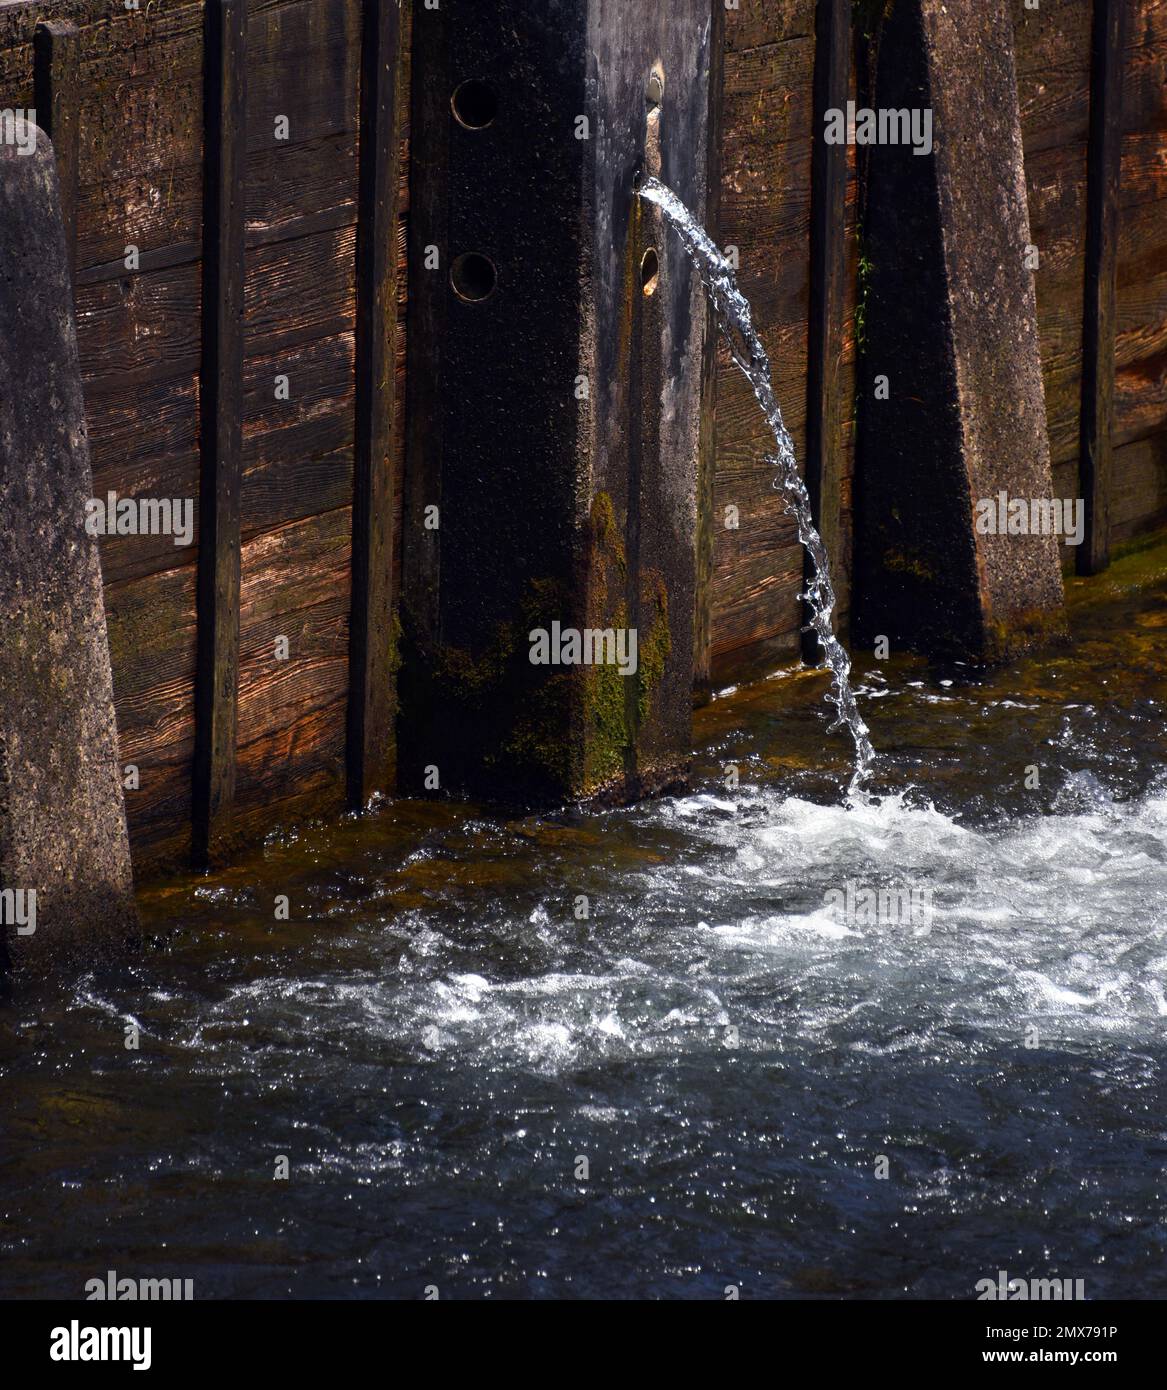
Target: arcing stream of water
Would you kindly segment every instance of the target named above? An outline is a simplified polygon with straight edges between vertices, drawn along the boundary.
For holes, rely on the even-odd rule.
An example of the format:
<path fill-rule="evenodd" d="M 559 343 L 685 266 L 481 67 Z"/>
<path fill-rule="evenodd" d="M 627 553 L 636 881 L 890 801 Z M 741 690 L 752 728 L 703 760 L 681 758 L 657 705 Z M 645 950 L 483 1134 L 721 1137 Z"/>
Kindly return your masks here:
<path fill-rule="evenodd" d="M 867 727 L 858 710 L 850 679 L 851 662 L 831 625 L 835 599 L 826 549 L 814 522 L 808 492 L 798 470 L 794 448 L 773 389 L 768 355 L 753 325 L 750 304 L 738 288 L 732 266 L 675 193 L 654 177 L 645 178 L 638 186 L 639 196 L 656 205 L 676 232 L 698 270 L 736 364 L 747 377 L 776 440 L 778 455 L 766 457 L 776 470 L 775 487 L 784 495 L 786 512 L 795 518 L 799 539 L 811 558 L 812 570 L 805 597 L 810 609 L 810 626 L 820 642 L 833 682 L 829 697 L 839 713 L 838 724 L 845 725 L 855 742 L 856 760 L 849 792 L 859 791 L 870 772 L 875 757 Z"/>

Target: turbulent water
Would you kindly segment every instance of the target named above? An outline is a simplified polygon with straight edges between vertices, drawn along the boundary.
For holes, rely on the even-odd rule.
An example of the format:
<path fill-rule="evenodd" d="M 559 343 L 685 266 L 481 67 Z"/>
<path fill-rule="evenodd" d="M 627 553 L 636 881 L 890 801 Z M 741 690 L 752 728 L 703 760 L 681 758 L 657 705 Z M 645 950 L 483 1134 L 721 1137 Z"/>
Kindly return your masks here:
<path fill-rule="evenodd" d="M 850 681 L 851 662 L 834 632 L 832 617 L 836 601 L 825 546 L 813 520 L 810 501 L 773 387 L 768 355 L 753 324 L 750 304 L 738 288 L 732 266 L 679 198 L 667 185 L 649 176 L 638 185 L 639 196 L 659 207 L 697 268 L 734 361 L 748 379 L 776 441 L 778 455 L 766 458 L 776 471 L 775 486 L 784 496 L 785 511 L 794 518 L 799 538 L 811 560 L 811 574 L 804 597 L 810 610 L 810 628 L 816 635 L 833 680 L 830 698 L 854 742 L 857 757 L 850 792 L 858 793 L 870 772 L 874 757 L 867 726 L 859 712 Z"/>
<path fill-rule="evenodd" d="M 731 1283 L 748 1297 L 973 1297 L 976 1280 L 997 1276 L 1082 1278 L 1087 1298 L 1167 1296 L 1167 782 L 1164 778 L 1164 573 L 1155 588 L 1073 616 L 1075 647 L 993 676 L 857 660 L 856 688 L 881 748 L 881 784 L 864 803 L 836 804 L 849 750 L 823 741 L 822 675 L 790 676 L 717 701 L 701 715 L 701 776 L 692 794 L 626 810 L 507 820 L 455 802 L 395 802 L 376 817 L 284 836 L 226 874 L 164 885 L 143 895 L 151 946 L 131 969 L 24 988 L 0 1012 L 0 1294 L 79 1296 L 91 1276 L 193 1277 L 196 1296 L 419 1296 L 434 1283 L 445 1297 L 720 1297 Z M 930 921 L 863 921 L 828 906 L 847 885 L 930 891 Z M 124 1049 L 127 1021 L 141 1026 L 140 1051 Z M 290 897 L 291 921 L 274 919 L 275 895 Z M 289 1158 L 289 1181 L 273 1180 L 279 1154 Z"/>

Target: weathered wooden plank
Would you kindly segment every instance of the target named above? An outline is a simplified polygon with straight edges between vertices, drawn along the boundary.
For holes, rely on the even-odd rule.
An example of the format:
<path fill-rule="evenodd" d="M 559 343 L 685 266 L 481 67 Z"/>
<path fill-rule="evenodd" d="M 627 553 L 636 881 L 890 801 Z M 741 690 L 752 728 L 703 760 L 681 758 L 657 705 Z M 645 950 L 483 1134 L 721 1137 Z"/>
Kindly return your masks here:
<path fill-rule="evenodd" d="M 199 453 L 192 448 L 180 455 L 138 453 L 137 460 L 124 462 L 118 470 L 107 469 L 101 483 L 94 477 L 95 496 L 104 499 L 111 490 L 121 498 L 165 499 L 170 502 L 177 525 L 191 525 L 189 540 L 178 534 L 106 535 L 100 541 L 103 576 L 107 585 L 190 565 L 197 554 L 199 535 L 197 520 L 197 501 L 199 486 Z"/>
<path fill-rule="evenodd" d="M 716 554 L 717 384 L 719 365 L 720 332 L 713 316 L 708 317 L 703 348 L 702 390 L 696 498 L 694 637 L 693 673 L 695 702 L 706 702 L 713 694 L 713 619 Z M 710 49 L 706 227 L 716 242 L 721 233 L 721 155 L 724 96 L 724 67 L 726 11 L 724 5 L 713 5 L 713 31 Z"/>
<path fill-rule="evenodd" d="M 249 247 L 355 223 L 357 216 L 358 164 L 356 131 L 346 131 L 278 149 L 278 153 L 265 149 L 247 155 L 247 235 Z"/>
<path fill-rule="evenodd" d="M 295 795 L 321 775 L 330 785 L 343 789 L 348 666 L 352 509 L 345 507 L 255 536 L 243 546 L 241 602 L 237 798 L 242 809 Z"/>
<path fill-rule="evenodd" d="M 105 594 L 122 769 L 137 768 L 137 786 L 126 790 L 127 816 L 135 867 L 139 875 L 190 857 L 192 796 L 191 770 L 195 743 L 194 700 L 197 637 L 196 566 L 192 564 L 146 578 L 106 584 Z"/>
<path fill-rule="evenodd" d="M 240 511 L 242 452 L 242 412 L 244 220 L 245 0 L 220 0 L 207 6 L 206 51 L 206 187 L 203 280 L 203 356 L 200 386 L 202 455 L 200 514 L 202 533 L 198 572 L 198 671 L 193 802 L 193 845 L 197 861 L 213 861 L 229 843 L 235 786 L 236 704 L 239 667 Z"/>
<path fill-rule="evenodd" d="M 1162 449 L 1154 446 L 1167 430 L 1167 160 L 1163 157 L 1167 146 L 1167 0 L 1133 0 L 1124 58 L 1123 89 L 1123 130 L 1115 322 L 1114 464 L 1112 538 L 1119 541 L 1161 522 L 1162 478 L 1156 476 L 1154 463 L 1163 461 Z M 1132 476 L 1143 485 L 1145 502 L 1141 517 L 1135 504 L 1139 493 L 1119 473 L 1119 458 L 1139 463 Z"/>
<path fill-rule="evenodd" d="M 860 193 L 858 148 L 848 145 L 845 203 L 845 241 L 846 268 L 844 276 L 843 322 L 838 391 L 840 406 L 839 433 L 840 490 L 838 562 L 834 569 L 839 630 L 849 631 L 854 543 L 854 486 L 858 401 L 858 331 L 860 320 L 860 248 L 859 225 Z M 862 44 L 853 21 L 852 36 L 853 51 L 848 76 L 848 96 L 859 104 L 859 67 L 855 54 Z"/>
<path fill-rule="evenodd" d="M 1093 32 L 1089 152 L 1087 182 L 1087 225 L 1083 341 L 1081 445 L 1081 478 L 1086 510 L 1086 536 L 1076 556 L 1078 572 L 1094 575 L 1109 564 L 1110 530 L 1110 494 L 1115 365 L 1115 313 L 1118 236 L 1118 200 L 1121 154 L 1122 80 L 1127 0 L 1095 0 Z"/>
<path fill-rule="evenodd" d="M 1111 542 L 1117 544 L 1167 524 L 1167 434 L 1160 429 L 1158 433 L 1115 448 L 1112 463 Z"/>
<path fill-rule="evenodd" d="M 347 334 L 310 343 L 294 350 L 247 360 L 244 375 L 244 455 L 240 529 L 244 539 L 302 518 L 348 504 L 352 499 L 354 334 Z M 287 377 L 289 399 L 277 399 L 277 377 Z"/>
<path fill-rule="evenodd" d="M 135 12 L 105 0 L 52 0 L 52 15 L 46 15 L 46 0 L 19 0 L 0 5 L 0 86 L 14 105 L 32 105 L 35 28 L 38 22 L 50 17 L 54 22 L 71 23 L 78 29 L 85 68 L 94 65 L 96 77 L 132 76 L 153 63 L 166 63 L 167 46 L 173 41 L 191 37 L 201 50 L 203 0 L 152 0 Z M 81 85 L 90 85 L 84 77 Z"/>
<path fill-rule="evenodd" d="M 740 0 L 735 8 L 727 8 L 725 19 L 725 42 L 727 55 L 745 53 L 791 39 L 811 37 L 814 32 L 814 7 L 803 0 Z"/>
<path fill-rule="evenodd" d="M 1082 299 L 1084 279 L 1086 143 L 1089 121 L 1090 24 L 1093 0 L 1066 0 L 1055 9 L 1031 10 L 1020 0 L 1012 0 L 1014 42 L 1032 245 L 1036 246 L 1040 263 L 1034 273 L 1051 459 L 1056 463 L 1078 458 L 1081 398 Z"/>
<path fill-rule="evenodd" d="M 1049 439 L 1053 461 L 1078 457 L 1081 396 L 1081 356 L 1083 317 L 1086 149 L 1080 141 L 1061 147 L 1045 148 L 1027 156 L 1025 163 L 1032 244 L 1038 249 L 1039 267 L 1033 273 L 1037 302 Z"/>
<path fill-rule="evenodd" d="M 811 222 L 805 478 L 814 518 L 835 573 L 841 568 L 840 423 L 842 408 L 839 392 L 846 270 L 845 213 L 847 178 L 847 146 L 828 144 L 823 136 L 825 112 L 845 109 L 849 91 L 851 39 L 849 0 L 818 0 L 816 11 Z M 810 631 L 802 644 L 806 660 L 817 663 L 821 656 L 820 643 Z M 808 581 L 814 573 L 808 556 L 806 563 Z"/>
<path fill-rule="evenodd" d="M 250 1 L 249 6 L 248 41 L 247 148 L 249 155 L 269 152 L 274 167 L 289 147 L 356 130 L 358 118 L 361 0 L 296 0 L 281 6 L 262 6 Z"/>
<path fill-rule="evenodd" d="M 192 375 L 199 368 L 202 289 L 199 266 L 188 264 L 152 272 L 123 272 L 119 279 L 78 283 L 76 294 L 78 339 L 86 391 L 110 378 L 139 384 Z"/>
<path fill-rule="evenodd" d="M 348 798 L 353 807 L 364 806 L 374 793 L 390 790 L 395 776 L 396 656 L 392 609 L 395 536 L 393 525 L 394 472 L 400 458 L 392 452 L 396 397 L 396 277 L 395 234 L 397 226 L 399 73 L 402 56 L 399 0 L 366 0 L 361 64 L 360 207 L 357 242 L 357 309 L 351 637 L 347 739 Z"/>
<path fill-rule="evenodd" d="M 201 257 L 203 171 L 200 163 L 144 173 L 134 173 L 90 183 L 83 178 L 78 197 L 76 251 L 79 284 L 124 276 L 130 246 L 136 248 L 140 273 L 190 263 Z"/>
<path fill-rule="evenodd" d="M 725 69 L 720 156 L 719 241 L 739 248 L 739 285 L 750 300 L 772 364 L 775 388 L 800 458 L 805 456 L 812 170 L 815 0 L 742 0 L 742 6 L 725 14 Z M 778 660 L 798 656 L 801 620 L 797 583 L 775 582 L 775 571 L 801 573 L 802 554 L 762 456 L 774 446 L 748 386 L 722 348 L 718 369 L 714 509 L 716 540 L 712 624 L 712 674 L 715 685 L 761 673 Z M 738 530 L 725 526 L 729 507 L 736 508 Z"/>
<path fill-rule="evenodd" d="M 1129 132 L 1144 130 L 1164 131 L 1167 120 L 1167 92 L 1163 75 L 1167 70 L 1167 0 L 1130 0 L 1130 18 L 1127 26 L 1123 86 L 1123 129 Z"/>
<path fill-rule="evenodd" d="M 286 351 L 311 341 L 355 330 L 355 226 L 345 226 L 294 239 L 250 248 L 246 254 L 246 279 L 244 294 L 248 353 L 256 356 Z"/>
<path fill-rule="evenodd" d="M 1024 0 L 1011 0 L 1018 93 L 1026 158 L 1046 150 L 1086 141 L 1088 130 L 1089 96 L 1089 38 L 1093 0 L 1060 0 L 1056 6 L 1045 5 L 1038 9 L 1027 8 Z"/>

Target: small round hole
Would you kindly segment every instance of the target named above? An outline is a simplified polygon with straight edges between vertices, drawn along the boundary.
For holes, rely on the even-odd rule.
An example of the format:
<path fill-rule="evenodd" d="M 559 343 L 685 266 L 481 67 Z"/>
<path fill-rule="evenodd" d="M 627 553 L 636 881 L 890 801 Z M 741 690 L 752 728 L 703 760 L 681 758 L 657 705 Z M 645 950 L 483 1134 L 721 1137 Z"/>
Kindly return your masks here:
<path fill-rule="evenodd" d="M 451 269 L 451 283 L 458 296 L 468 302 L 481 302 L 490 297 L 496 287 L 497 275 L 493 262 L 487 257 L 479 253 L 470 252 L 459 256 L 454 262 Z"/>
<path fill-rule="evenodd" d="M 466 128 L 476 130 L 488 127 L 496 118 L 498 106 L 497 97 L 492 87 L 482 79 L 470 79 L 460 84 L 455 90 L 451 99 L 453 113 L 460 124 Z"/>
<path fill-rule="evenodd" d="M 650 247 L 645 253 L 641 263 L 641 279 L 642 289 L 645 296 L 651 296 L 658 287 L 659 262 L 656 250 Z"/>

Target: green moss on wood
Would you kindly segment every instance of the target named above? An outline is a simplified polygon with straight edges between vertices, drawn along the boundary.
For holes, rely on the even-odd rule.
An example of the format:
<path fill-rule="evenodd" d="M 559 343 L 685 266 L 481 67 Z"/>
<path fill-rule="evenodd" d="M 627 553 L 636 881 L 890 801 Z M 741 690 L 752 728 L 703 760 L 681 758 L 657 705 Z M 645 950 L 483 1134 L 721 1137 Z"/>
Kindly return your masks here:
<path fill-rule="evenodd" d="M 653 691 L 661 684 L 672 647 L 672 639 L 669 621 L 668 594 L 663 580 L 657 579 L 654 600 L 654 615 L 648 633 L 638 644 L 638 719 L 643 723 L 649 716 Z"/>

